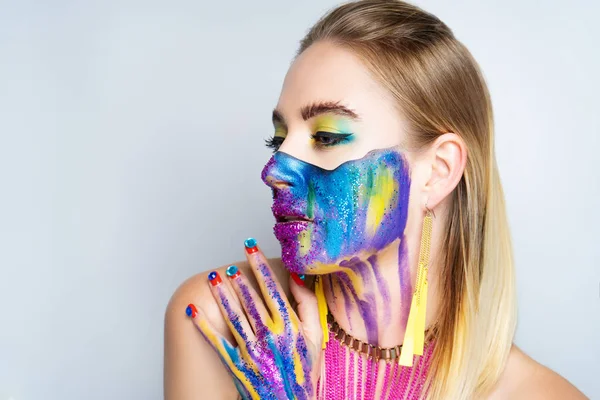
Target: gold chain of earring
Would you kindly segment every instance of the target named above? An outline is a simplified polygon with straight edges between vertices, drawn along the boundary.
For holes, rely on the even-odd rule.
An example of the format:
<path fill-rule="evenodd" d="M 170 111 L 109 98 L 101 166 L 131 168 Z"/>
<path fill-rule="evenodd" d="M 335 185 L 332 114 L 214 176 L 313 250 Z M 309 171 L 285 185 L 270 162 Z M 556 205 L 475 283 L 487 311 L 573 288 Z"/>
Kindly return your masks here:
<path fill-rule="evenodd" d="M 423 285 L 427 283 L 427 275 L 429 266 L 431 245 L 431 238 L 433 219 L 433 212 L 428 209 L 423 221 L 421 240 L 419 255 L 417 278 L 416 286 L 417 290 L 417 305 L 420 306 Z"/>
<path fill-rule="evenodd" d="M 412 367 L 413 363 L 413 355 L 422 355 L 424 346 L 424 337 L 426 317 L 427 298 L 428 288 L 427 274 L 429 266 L 431 245 L 431 237 L 434 212 L 426 207 L 427 211 L 423 221 L 416 282 L 409 313 L 404 340 L 399 361 L 399 365 Z"/>

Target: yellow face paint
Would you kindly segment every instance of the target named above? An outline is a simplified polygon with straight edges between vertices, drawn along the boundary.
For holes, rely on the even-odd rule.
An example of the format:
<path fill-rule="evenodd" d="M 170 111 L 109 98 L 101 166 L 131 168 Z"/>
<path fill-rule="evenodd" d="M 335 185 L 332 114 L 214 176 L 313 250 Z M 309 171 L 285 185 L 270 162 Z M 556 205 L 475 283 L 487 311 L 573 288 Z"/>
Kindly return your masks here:
<path fill-rule="evenodd" d="M 369 191 L 367 198 L 368 203 L 366 225 L 367 233 L 371 238 L 375 234 L 381 223 L 386 211 L 390 209 L 397 200 L 398 184 L 393 175 L 392 171 L 380 165 L 376 170 L 373 184 Z"/>
<path fill-rule="evenodd" d="M 300 234 L 299 238 L 300 244 L 300 252 L 301 256 L 305 256 L 310 251 L 311 243 L 311 233 L 310 229 L 308 229 Z"/>

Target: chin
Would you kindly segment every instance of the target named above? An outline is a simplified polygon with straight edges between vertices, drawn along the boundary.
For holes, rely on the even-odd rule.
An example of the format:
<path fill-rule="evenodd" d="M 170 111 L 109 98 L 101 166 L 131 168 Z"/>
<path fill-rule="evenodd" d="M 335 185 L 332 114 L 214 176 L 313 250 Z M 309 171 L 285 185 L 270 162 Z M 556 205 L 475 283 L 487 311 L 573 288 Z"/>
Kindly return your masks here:
<path fill-rule="evenodd" d="M 285 239 L 280 241 L 281 247 L 281 259 L 283 264 L 288 271 L 299 274 L 314 274 L 315 264 L 308 255 L 302 255 L 304 252 L 298 240 L 292 239 Z"/>
<path fill-rule="evenodd" d="M 307 245 L 303 243 L 303 237 L 298 238 L 292 238 L 278 239 L 281 246 L 281 257 L 282 263 L 288 271 L 299 274 L 312 275 L 319 275 L 331 273 L 342 269 L 338 264 L 338 259 L 334 260 L 327 257 L 327 253 L 325 249 L 318 246 L 314 242 Z"/>

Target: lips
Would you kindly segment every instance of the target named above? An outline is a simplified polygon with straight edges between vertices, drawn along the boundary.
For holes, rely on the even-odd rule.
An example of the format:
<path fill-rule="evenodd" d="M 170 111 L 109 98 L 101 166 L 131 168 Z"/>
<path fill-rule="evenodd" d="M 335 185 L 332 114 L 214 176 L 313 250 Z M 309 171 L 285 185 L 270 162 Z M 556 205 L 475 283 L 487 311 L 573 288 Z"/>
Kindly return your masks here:
<path fill-rule="evenodd" d="M 274 231 L 276 238 L 281 241 L 296 241 L 299 234 L 307 229 L 314 222 L 312 218 L 309 218 L 303 210 L 301 210 L 303 204 L 298 204 L 298 202 L 292 202 L 274 201 L 272 208 L 273 214 L 276 220 Z"/>
<path fill-rule="evenodd" d="M 275 215 L 276 222 L 279 223 L 303 222 L 312 222 L 312 220 L 304 216 L 300 215 Z"/>
<path fill-rule="evenodd" d="M 308 230 L 311 225 L 311 221 L 306 221 L 294 220 L 296 221 L 282 222 L 278 222 L 274 225 L 273 230 L 276 238 L 286 246 L 296 246 L 298 242 L 298 235 Z"/>
<path fill-rule="evenodd" d="M 275 201 L 272 206 L 272 211 L 277 223 L 283 224 L 297 222 L 313 222 L 313 219 L 308 217 L 304 211 L 302 205 L 295 201 Z"/>

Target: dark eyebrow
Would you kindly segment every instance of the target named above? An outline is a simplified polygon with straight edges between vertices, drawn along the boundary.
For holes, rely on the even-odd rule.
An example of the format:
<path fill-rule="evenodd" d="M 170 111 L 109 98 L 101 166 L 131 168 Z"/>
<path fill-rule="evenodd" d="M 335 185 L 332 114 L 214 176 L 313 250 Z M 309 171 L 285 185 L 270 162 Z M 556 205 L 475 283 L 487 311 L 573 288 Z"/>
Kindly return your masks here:
<path fill-rule="evenodd" d="M 348 117 L 355 120 L 359 120 L 359 116 L 352 110 L 343 105 L 338 102 L 333 102 L 321 102 L 315 103 L 302 107 L 301 112 L 302 117 L 305 121 L 311 118 L 324 113 L 331 113 Z"/>
<path fill-rule="evenodd" d="M 325 102 L 317 102 L 301 107 L 301 115 L 304 121 L 305 121 L 318 115 L 326 113 L 331 113 L 348 117 L 354 120 L 359 120 L 360 118 L 356 112 L 349 108 L 343 105 L 338 102 L 329 101 Z M 286 125 L 283 115 L 276 109 L 274 109 L 272 119 L 274 123 L 278 123 Z"/>
<path fill-rule="evenodd" d="M 276 123 L 286 126 L 287 125 L 282 115 L 278 110 L 274 109 L 273 111 L 272 118 L 273 124 L 277 124 Z"/>

